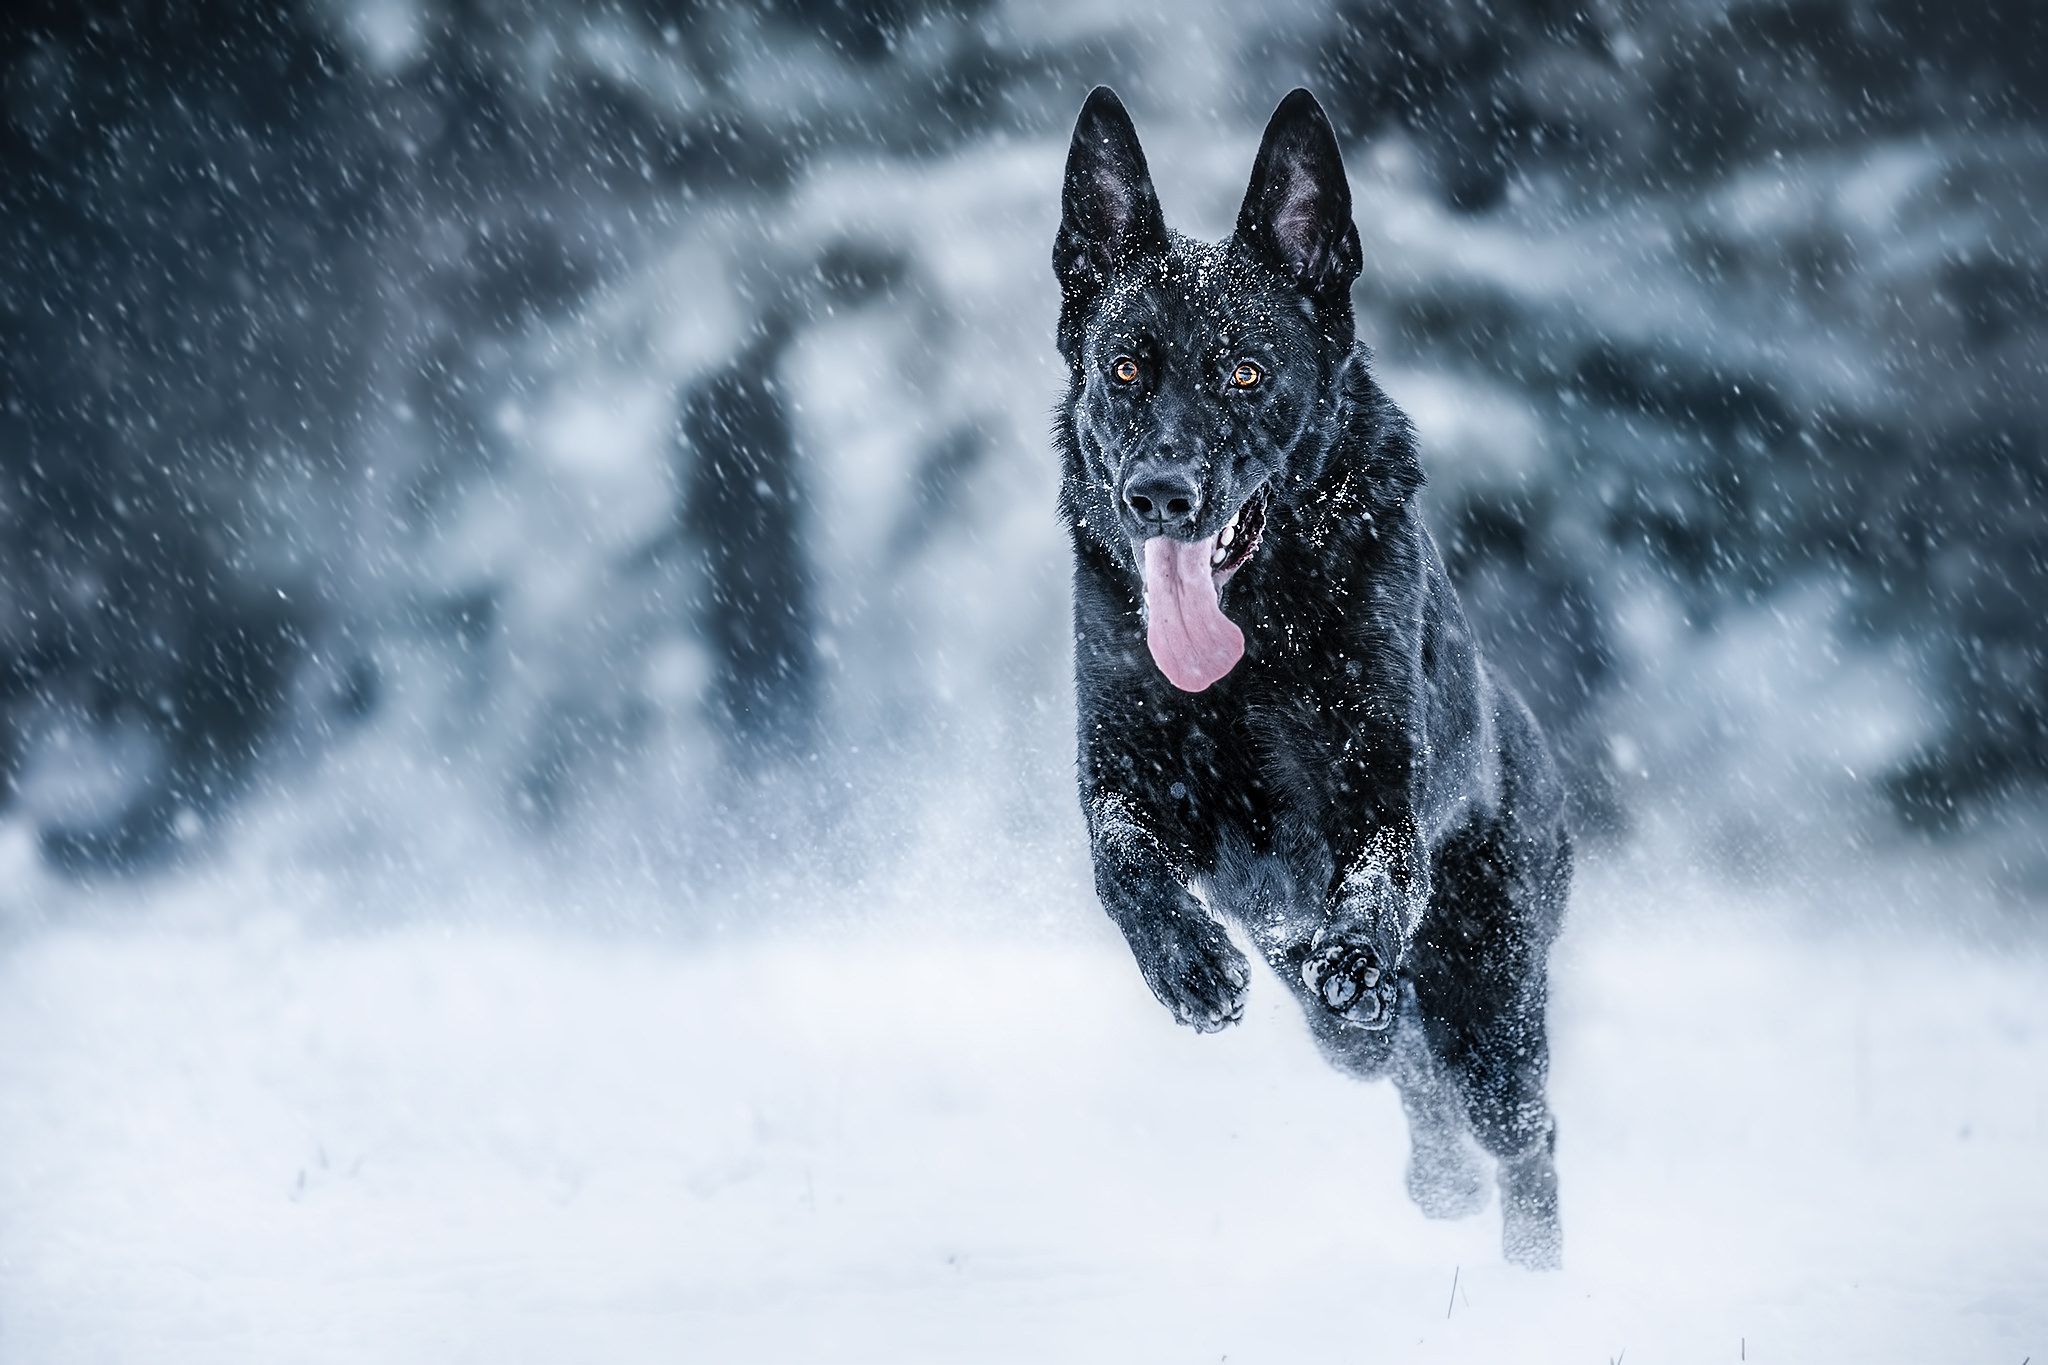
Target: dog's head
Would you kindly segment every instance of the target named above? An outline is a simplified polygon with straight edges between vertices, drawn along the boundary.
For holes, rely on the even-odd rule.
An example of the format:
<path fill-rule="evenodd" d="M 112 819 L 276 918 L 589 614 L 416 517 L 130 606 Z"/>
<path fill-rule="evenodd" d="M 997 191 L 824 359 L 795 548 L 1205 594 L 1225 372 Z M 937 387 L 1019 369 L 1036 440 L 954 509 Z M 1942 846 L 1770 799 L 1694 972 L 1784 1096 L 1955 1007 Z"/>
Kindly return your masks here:
<path fill-rule="evenodd" d="M 1065 497 L 1082 527 L 1143 584 L 1150 651 L 1169 682 L 1199 692 L 1225 676 L 1244 653 L 1243 634 L 1220 610 L 1224 585 L 1253 563 L 1266 536 L 1322 473 L 1340 375 L 1355 342 L 1350 290 L 1362 260 L 1336 138 L 1320 105 L 1300 88 L 1283 99 L 1267 127 L 1233 236 L 1220 243 L 1197 242 L 1167 230 L 1131 118 L 1112 91 L 1098 86 L 1082 108 L 1069 153 L 1054 264 L 1063 292 L 1058 344 L 1071 372 L 1067 433 L 1080 468 L 1070 471 Z"/>

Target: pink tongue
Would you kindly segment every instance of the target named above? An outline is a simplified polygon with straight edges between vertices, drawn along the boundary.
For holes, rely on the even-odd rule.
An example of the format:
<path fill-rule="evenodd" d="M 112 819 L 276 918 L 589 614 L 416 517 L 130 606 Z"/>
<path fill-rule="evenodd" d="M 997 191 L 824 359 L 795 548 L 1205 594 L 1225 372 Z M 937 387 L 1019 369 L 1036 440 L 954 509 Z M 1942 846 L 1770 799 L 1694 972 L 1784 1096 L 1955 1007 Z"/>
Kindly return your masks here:
<path fill-rule="evenodd" d="M 1221 612 L 1210 564 L 1217 544 L 1214 536 L 1191 544 L 1160 536 L 1146 540 L 1143 547 L 1148 646 L 1160 670 L 1175 687 L 1191 693 L 1200 692 L 1227 675 L 1244 654 L 1244 638 L 1240 629 Z"/>

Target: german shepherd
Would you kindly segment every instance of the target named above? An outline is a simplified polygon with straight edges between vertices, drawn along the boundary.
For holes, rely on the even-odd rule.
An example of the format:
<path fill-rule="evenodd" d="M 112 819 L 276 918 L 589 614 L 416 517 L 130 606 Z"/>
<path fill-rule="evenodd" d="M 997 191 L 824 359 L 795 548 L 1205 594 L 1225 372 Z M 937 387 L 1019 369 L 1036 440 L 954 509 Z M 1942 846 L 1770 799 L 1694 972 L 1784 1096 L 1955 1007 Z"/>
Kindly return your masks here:
<path fill-rule="evenodd" d="M 1070 375 L 1055 427 L 1074 554 L 1079 783 L 1100 900 L 1128 940 L 1146 984 L 1180 1021 L 1206 1033 L 1240 1019 L 1251 973 L 1212 910 L 1237 927 L 1301 1001 L 1320 1049 L 1341 1072 L 1396 1082 L 1412 1133 L 1407 1188 L 1427 1216 L 1465 1216 L 1485 1203 L 1473 1138 L 1497 1160 L 1507 1259 L 1534 1268 L 1557 1266 L 1561 1253 L 1545 1023 L 1548 951 L 1560 925 L 1572 868 L 1563 787 L 1541 732 L 1520 697 L 1486 665 L 1416 503 L 1423 479 L 1410 423 L 1371 377 L 1369 349 L 1356 340 L 1351 290 L 1363 261 L 1336 137 L 1319 103 L 1299 88 L 1281 101 L 1264 134 L 1233 236 L 1210 244 L 1167 230 L 1130 115 L 1111 90 L 1097 87 L 1081 109 L 1067 161 L 1054 265 L 1063 295 L 1056 340 Z"/>

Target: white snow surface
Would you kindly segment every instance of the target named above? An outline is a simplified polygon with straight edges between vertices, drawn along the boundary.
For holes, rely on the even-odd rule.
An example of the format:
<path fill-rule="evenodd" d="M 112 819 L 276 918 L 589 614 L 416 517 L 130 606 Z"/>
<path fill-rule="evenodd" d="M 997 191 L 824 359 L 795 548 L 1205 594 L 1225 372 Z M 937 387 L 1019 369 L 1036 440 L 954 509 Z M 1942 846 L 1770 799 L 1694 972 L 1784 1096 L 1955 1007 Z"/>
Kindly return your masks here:
<path fill-rule="evenodd" d="M 1807 930 L 1813 907 L 1594 864 L 1558 953 L 1553 1015 L 1567 1269 L 1542 1277 L 1500 1262 L 1497 1208 L 1456 1224 L 1426 1222 L 1403 1194 L 1404 1131 L 1391 1088 L 1345 1080 L 1319 1062 L 1289 996 L 1262 977 L 1242 1027 L 1207 1039 L 1178 1028 L 1151 999 L 1077 877 L 1046 912 L 1008 922 L 987 907 L 865 908 L 767 934 L 694 939 L 525 918 L 405 918 L 365 931 L 258 903 L 97 914 L 18 932 L 0 955 L 0 1360 L 19 1365 L 70 1362 L 1261 1362 L 2010 1362 L 2048 1356 L 2048 968 L 2038 948 L 1921 929 Z"/>

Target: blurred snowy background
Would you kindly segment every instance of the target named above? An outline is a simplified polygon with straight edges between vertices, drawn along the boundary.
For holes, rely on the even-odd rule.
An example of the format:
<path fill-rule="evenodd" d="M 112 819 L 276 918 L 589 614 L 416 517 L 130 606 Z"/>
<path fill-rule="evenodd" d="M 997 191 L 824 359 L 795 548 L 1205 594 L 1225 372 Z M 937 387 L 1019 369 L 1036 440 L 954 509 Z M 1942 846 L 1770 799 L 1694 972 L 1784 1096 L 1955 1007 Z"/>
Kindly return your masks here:
<path fill-rule="evenodd" d="M 1300 1125 L 1366 1099 L 1315 1070 L 1298 1036 L 1182 1050 L 1095 918 L 1073 797 L 1065 536 L 1054 517 L 1051 235 L 1067 132 L 1085 89 L 1108 80 L 1133 107 L 1171 223 L 1204 236 L 1229 228 L 1263 118 L 1290 85 L 1314 87 L 1344 134 L 1366 255 L 1360 327 L 1424 439 L 1428 510 L 1483 634 L 1552 730 L 1570 768 L 1589 863 L 1559 1003 L 1565 1176 L 1612 1218 L 1570 1243 L 1612 1274 L 1639 1273 L 1646 1190 L 1690 1169 L 1689 1216 L 1863 1207 L 1818 1251 L 1779 1234 L 1751 1282 L 1602 1282 L 1677 1343 L 1701 1343 L 1700 1297 L 1798 1316 L 1848 1244 L 1874 1287 L 1939 1253 L 1961 1298 L 1835 1305 L 1876 1355 L 1965 1310 L 1987 1343 L 2048 1353 L 2036 1287 L 2048 1274 L 2048 992 L 2040 945 L 2048 804 L 2048 12 L 2035 0 L 1497 0 L 1141 4 L 434 0 L 31 4 L 0 17 L 0 1213 L 0 1358 L 101 1359 L 382 1358 L 444 1319 L 419 1286 L 539 1304 L 476 1359 L 547 1358 L 544 1306 L 612 1345 L 725 1343 L 703 1359 L 786 1358 L 760 1322 L 826 1329 L 777 1295 L 886 1283 L 927 1308 L 953 1285 L 1040 1313 L 1063 1284 L 1091 1305 L 1200 1302 L 1149 1250 L 1193 1236 L 1135 1193 L 1077 1233 L 1035 1194 L 977 1203 L 977 1163 L 894 1170 L 930 1116 L 994 1165 L 1029 1167 L 1018 1124 L 1061 1136 L 1054 1170 L 1092 1181 L 1080 1150 L 1153 1150 L 1174 1104 L 1201 1115 L 1217 1075 L 1271 1077 L 1214 1099 L 1333 1163 Z M 1398 1200 L 1399 1139 L 1383 1096 L 1349 1181 L 1427 1255 L 1387 1267 L 1403 1304 L 1491 1253 L 1485 1228 L 1427 1229 Z M 833 1165 L 919 1234 L 822 1240 L 761 1212 L 821 1195 Z M 1089 1358 L 1100 1335 L 906 1346 L 866 1315 L 880 1358 Z M 1926 1239 L 1957 1201 L 1871 1213 L 1865 1186 L 1924 1191 L 1954 1158 L 1984 1220 Z M 1814 1164 L 1764 1177 L 1736 1106 L 1779 1112 Z M 1275 1285 L 1302 1255 L 1267 1191 L 1235 1189 Z M 668 1185 L 584 1200 L 585 1176 L 623 1162 Z M 1244 1323 L 1242 1339 L 1320 1359 L 1308 1305 L 1293 1337 Z M 1137 1278 L 1043 1259 L 1080 1236 Z M 308 1192 L 327 1181 L 349 1212 L 307 1234 Z M 380 1298 L 374 1268 L 408 1242 L 421 1262 Z M 1656 1116 L 1613 1092 L 1617 1070 L 1649 1096 L 1687 1076 Z M 1174 1143 L 1204 1189 L 1242 1169 Z M 1581 1314 L 1578 1360 L 1628 1345 Z M 302 1311 L 337 1272 L 353 1306 Z M 1080 1022 L 1039 1023 L 1046 979 Z M 1266 983 L 1265 1035 L 1297 1030 Z M 691 1307 L 651 1327 L 675 1282 Z M 517 1269 L 477 1258 L 533 1242 Z"/>

